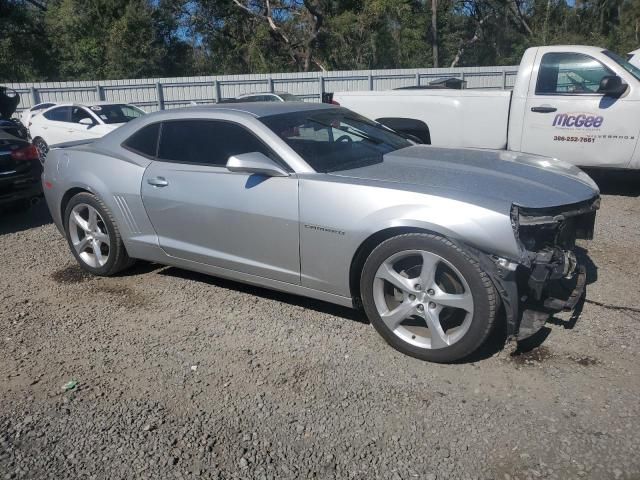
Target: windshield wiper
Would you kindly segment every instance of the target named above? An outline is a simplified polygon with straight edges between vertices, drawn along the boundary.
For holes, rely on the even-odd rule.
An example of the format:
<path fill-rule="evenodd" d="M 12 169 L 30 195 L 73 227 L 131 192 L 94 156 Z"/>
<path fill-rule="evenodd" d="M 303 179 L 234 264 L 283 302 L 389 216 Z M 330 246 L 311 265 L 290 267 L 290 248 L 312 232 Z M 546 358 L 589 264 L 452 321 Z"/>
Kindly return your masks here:
<path fill-rule="evenodd" d="M 384 143 L 382 140 L 370 136 L 365 133 L 361 132 L 350 127 L 345 128 L 341 127 L 337 127 L 330 124 L 319 121 L 311 118 L 305 119 L 310 122 L 318 124 L 322 126 L 335 129 L 346 133 L 351 134 L 368 141 L 377 145 Z"/>

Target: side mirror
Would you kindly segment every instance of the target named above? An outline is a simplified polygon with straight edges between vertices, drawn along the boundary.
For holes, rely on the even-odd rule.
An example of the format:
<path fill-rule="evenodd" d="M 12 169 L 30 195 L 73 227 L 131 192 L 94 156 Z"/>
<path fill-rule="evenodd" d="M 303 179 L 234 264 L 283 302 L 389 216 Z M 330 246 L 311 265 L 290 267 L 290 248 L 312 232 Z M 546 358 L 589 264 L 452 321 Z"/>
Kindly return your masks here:
<path fill-rule="evenodd" d="M 232 172 L 241 172 L 255 174 L 259 174 L 274 177 L 282 177 L 289 176 L 289 173 L 287 172 L 272 160 L 265 155 L 259 152 L 251 152 L 249 153 L 230 156 L 225 167 Z"/>
<path fill-rule="evenodd" d="M 87 117 L 80 119 L 78 123 L 83 125 L 92 126 L 94 125 L 94 121 L 90 118 Z"/>
<path fill-rule="evenodd" d="M 621 78 L 616 75 L 607 75 L 602 78 L 600 82 L 599 88 L 597 93 L 603 94 L 607 96 L 611 96 L 616 97 L 621 95 L 625 92 L 627 88 L 627 84 L 623 83 Z"/>

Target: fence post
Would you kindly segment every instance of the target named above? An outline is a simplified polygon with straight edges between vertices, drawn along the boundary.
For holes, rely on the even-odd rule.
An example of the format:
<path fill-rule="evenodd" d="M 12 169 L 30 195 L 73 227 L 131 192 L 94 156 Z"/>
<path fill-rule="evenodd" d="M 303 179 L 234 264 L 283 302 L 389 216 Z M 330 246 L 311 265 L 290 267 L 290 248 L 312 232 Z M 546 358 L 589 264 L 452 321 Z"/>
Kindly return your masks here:
<path fill-rule="evenodd" d="M 39 99 L 39 95 L 38 90 L 34 87 L 32 86 L 30 89 L 30 94 L 32 106 L 36 105 L 36 104 L 40 103 Z"/>
<path fill-rule="evenodd" d="M 415 77 L 416 82 L 416 86 L 418 86 L 418 88 L 421 84 L 420 73 L 418 72 L 416 72 Z"/>
<path fill-rule="evenodd" d="M 324 77 L 321 72 L 321 74 L 318 78 L 319 87 L 320 103 L 322 103 L 324 99 L 325 87 L 324 81 Z"/>
<path fill-rule="evenodd" d="M 371 73 L 369 73 L 368 76 L 368 87 L 371 92 L 374 88 L 374 84 L 373 77 Z"/>
<path fill-rule="evenodd" d="M 274 91 L 274 86 L 273 79 L 274 78 L 270 77 L 268 79 L 268 91 L 271 93 L 275 92 Z"/>
<path fill-rule="evenodd" d="M 507 74 L 506 70 L 503 69 L 502 76 L 502 80 L 503 90 L 506 90 L 507 86 Z"/>
<path fill-rule="evenodd" d="M 214 80 L 214 94 L 215 102 L 217 103 L 221 101 L 221 94 L 220 85 L 218 80 Z"/>
<path fill-rule="evenodd" d="M 461 72 L 461 79 L 462 83 L 461 85 L 461 89 L 465 89 L 465 72 Z"/>
<path fill-rule="evenodd" d="M 105 100 L 104 91 L 102 86 L 98 84 L 97 86 L 96 84 L 96 94 L 99 101 L 103 101 Z"/>
<path fill-rule="evenodd" d="M 164 101 L 162 85 L 160 82 L 156 82 L 157 102 L 159 110 L 164 110 Z"/>

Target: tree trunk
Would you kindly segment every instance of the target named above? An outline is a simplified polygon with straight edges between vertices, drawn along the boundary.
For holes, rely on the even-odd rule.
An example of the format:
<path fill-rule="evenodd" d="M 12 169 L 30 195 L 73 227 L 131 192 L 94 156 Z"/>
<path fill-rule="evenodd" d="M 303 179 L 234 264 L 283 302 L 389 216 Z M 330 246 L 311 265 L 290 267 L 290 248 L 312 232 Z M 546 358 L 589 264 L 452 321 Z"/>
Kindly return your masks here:
<path fill-rule="evenodd" d="M 546 44 L 547 42 L 548 26 L 550 14 L 551 4 L 551 0 L 548 0 L 546 10 L 544 25 L 543 34 L 543 44 Z"/>
<path fill-rule="evenodd" d="M 439 67 L 439 51 L 438 38 L 437 15 L 437 6 L 438 0 L 431 0 L 432 14 L 431 22 L 432 32 L 432 41 L 433 63 L 433 67 Z"/>

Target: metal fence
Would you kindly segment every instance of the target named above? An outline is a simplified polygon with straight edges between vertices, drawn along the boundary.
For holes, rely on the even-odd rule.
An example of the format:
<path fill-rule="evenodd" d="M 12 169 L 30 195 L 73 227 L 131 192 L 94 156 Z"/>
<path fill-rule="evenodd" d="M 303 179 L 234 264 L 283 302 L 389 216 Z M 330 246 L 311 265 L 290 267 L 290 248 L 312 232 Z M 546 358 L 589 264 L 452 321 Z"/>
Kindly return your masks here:
<path fill-rule="evenodd" d="M 85 103 L 104 101 L 132 103 L 150 111 L 182 107 L 193 103 L 213 103 L 221 99 L 230 98 L 246 93 L 283 91 L 298 95 L 305 101 L 320 101 L 324 92 L 366 90 L 383 90 L 418 85 L 425 85 L 436 79 L 452 77 L 464 80 L 467 88 L 482 88 L 505 89 L 513 87 L 518 67 L 464 67 L 458 68 L 378 70 L 230 75 L 170 78 L 35 83 L 9 83 L 4 85 L 14 89 L 21 95 L 19 111 L 42 102 L 72 102 Z"/>

